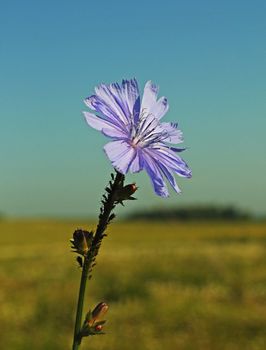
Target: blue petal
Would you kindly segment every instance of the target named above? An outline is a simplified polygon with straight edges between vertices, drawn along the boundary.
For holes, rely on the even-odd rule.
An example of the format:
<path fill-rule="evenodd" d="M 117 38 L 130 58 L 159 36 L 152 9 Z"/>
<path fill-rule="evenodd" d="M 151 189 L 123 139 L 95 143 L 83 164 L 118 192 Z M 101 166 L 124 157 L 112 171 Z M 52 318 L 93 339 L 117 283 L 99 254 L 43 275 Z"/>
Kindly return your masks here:
<path fill-rule="evenodd" d="M 125 132 L 118 129 L 112 128 L 103 128 L 101 131 L 105 136 L 110 137 L 116 140 L 128 140 L 128 137 L 126 133 Z"/>
<path fill-rule="evenodd" d="M 134 158 L 131 163 L 129 170 L 130 172 L 135 173 L 136 173 L 142 170 L 144 165 L 143 162 L 143 158 L 141 150 L 136 149 L 136 153 Z"/>
<path fill-rule="evenodd" d="M 97 93 L 98 94 L 103 96 L 107 99 L 107 103 L 109 100 L 112 106 L 113 103 L 113 108 L 124 123 L 127 124 L 130 120 L 132 113 L 127 103 L 127 99 L 125 98 L 123 90 L 118 83 L 113 83 L 109 85 L 102 85 L 102 86 L 95 89 Z"/>
<path fill-rule="evenodd" d="M 180 176 L 183 177 L 190 178 L 192 175 L 191 171 L 188 166 L 182 158 L 177 155 L 172 151 L 168 148 L 164 147 L 156 148 L 151 148 L 147 150 L 151 156 L 157 160 L 157 162 L 158 162 L 162 164 L 167 168 L 172 170 Z"/>
<path fill-rule="evenodd" d="M 150 107 L 150 113 L 157 118 L 160 119 L 166 114 L 169 108 L 169 106 L 166 98 L 165 97 L 161 97 L 159 100 Z"/>
<path fill-rule="evenodd" d="M 129 112 L 132 114 L 128 117 L 133 116 L 135 121 L 136 122 L 137 122 L 139 118 L 140 108 L 140 100 L 138 84 L 135 78 L 130 80 L 123 80 L 122 83 L 123 96 L 127 104 Z"/>
<path fill-rule="evenodd" d="M 175 179 L 173 175 L 162 163 L 158 162 L 158 165 L 171 185 L 174 190 L 178 193 L 181 193 L 181 191 L 177 184 Z"/>
<path fill-rule="evenodd" d="M 157 100 L 157 95 L 159 90 L 158 86 L 157 86 L 150 81 L 148 81 L 145 85 L 142 100 L 141 107 L 141 111 L 145 111 L 145 113 L 149 114 L 151 109 L 156 102 Z"/>
<path fill-rule="evenodd" d="M 129 144 L 126 141 L 122 140 L 117 140 L 108 143 L 104 146 L 104 150 L 109 159 L 116 170 L 123 174 L 127 173 L 133 159 L 134 159 L 136 150 Z"/>
<path fill-rule="evenodd" d="M 178 127 L 177 123 L 169 123 L 165 122 L 167 123 L 161 123 L 161 126 L 163 130 L 167 132 L 168 136 L 168 137 L 163 140 L 166 142 L 172 143 L 176 144 L 184 142 L 183 141 L 183 134 L 181 130 L 176 128 Z"/>
<path fill-rule="evenodd" d="M 85 102 L 87 106 L 91 109 L 96 111 L 96 112 L 100 113 L 105 116 L 106 120 L 107 120 L 120 128 L 125 130 L 126 131 L 128 130 L 125 126 L 125 124 L 118 116 L 108 104 L 98 96 L 97 95 L 93 95 L 85 99 Z"/>
<path fill-rule="evenodd" d="M 144 167 L 148 174 L 151 180 L 154 190 L 156 194 L 162 197 L 168 197 L 169 195 L 167 188 L 163 180 L 163 178 L 160 172 L 160 170 L 153 159 L 145 152 L 145 154 L 143 151 L 142 156 L 143 154 Z"/>
<path fill-rule="evenodd" d="M 83 112 L 86 122 L 92 127 L 97 130 L 101 131 L 106 130 L 106 132 L 114 132 L 116 131 L 122 133 L 123 131 L 113 123 L 110 122 L 99 117 L 92 113 L 88 112 L 84 111 L 86 112 Z"/>
<path fill-rule="evenodd" d="M 98 112 L 103 114 L 107 119 L 115 123 L 129 132 L 132 128 L 133 120 L 132 116 L 139 116 L 139 91 L 137 81 L 134 79 L 131 80 L 124 80 L 121 87 L 118 83 L 114 83 L 109 85 L 102 84 L 95 88 L 96 95 L 88 97 L 85 101 L 88 106 L 92 109 Z"/>

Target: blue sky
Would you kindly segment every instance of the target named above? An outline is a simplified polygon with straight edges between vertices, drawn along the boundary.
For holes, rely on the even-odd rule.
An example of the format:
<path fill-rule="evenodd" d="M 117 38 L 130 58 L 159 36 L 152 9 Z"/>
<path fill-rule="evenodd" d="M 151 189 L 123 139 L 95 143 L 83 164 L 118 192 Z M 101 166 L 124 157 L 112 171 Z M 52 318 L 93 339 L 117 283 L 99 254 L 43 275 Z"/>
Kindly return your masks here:
<path fill-rule="evenodd" d="M 124 213 L 143 207 L 210 203 L 233 204 L 261 215 L 266 212 L 266 139 L 265 135 L 266 125 L 265 81 L 266 75 L 266 1 L 166 0 L 160 3 L 152 1 L 49 1 L 14 1 L 2 1 L 0 17 L 0 115 L 1 119 L 0 138 L 0 211 L 11 216 L 50 216 L 97 215 L 100 197 L 112 168 L 101 148 L 107 140 L 97 132 L 86 125 L 81 112 L 86 109 L 82 101 L 88 95 L 92 94 L 95 85 L 101 82 L 109 83 L 136 76 L 142 88 L 147 80 L 152 80 L 160 86 L 160 94 L 168 97 L 170 108 L 165 120 L 177 121 L 184 133 L 185 144 L 189 149 L 182 154 L 193 170 L 193 179 L 177 179 L 183 193 L 178 196 L 172 192 L 168 200 L 155 197 L 146 173 L 127 176 L 129 181 L 136 181 L 140 188 L 137 195 L 139 200 L 126 206 Z"/>

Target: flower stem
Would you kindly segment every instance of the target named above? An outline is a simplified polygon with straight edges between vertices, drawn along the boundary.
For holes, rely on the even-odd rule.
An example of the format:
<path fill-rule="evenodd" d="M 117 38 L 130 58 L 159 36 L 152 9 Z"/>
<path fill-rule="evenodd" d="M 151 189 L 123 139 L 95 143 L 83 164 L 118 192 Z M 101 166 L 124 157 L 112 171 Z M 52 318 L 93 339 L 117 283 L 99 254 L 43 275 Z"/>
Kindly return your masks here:
<path fill-rule="evenodd" d="M 95 259 L 99 251 L 100 246 L 102 240 L 104 236 L 104 232 L 108 224 L 111 213 L 115 206 L 115 194 L 124 179 L 124 175 L 118 172 L 117 172 L 113 183 L 110 191 L 103 205 L 96 231 L 94 236 L 91 248 L 87 255 L 84 259 L 81 278 L 80 284 L 78 301 L 76 314 L 76 318 L 74 332 L 74 337 L 72 350 L 78 350 L 82 339 L 80 335 L 83 309 L 84 299 L 87 281 L 91 270 L 91 266 Z"/>
<path fill-rule="evenodd" d="M 89 259 L 84 259 L 84 261 L 81 278 L 80 285 L 78 301 L 76 315 L 75 327 L 74 332 L 73 350 L 77 350 L 78 349 L 81 342 L 81 339 L 79 335 L 81 327 L 82 318 L 82 314 L 84 301 L 84 297 L 86 288 L 86 284 L 88 279 L 88 274 L 90 266 L 90 262 Z"/>
<path fill-rule="evenodd" d="M 120 174 L 122 173 L 117 172 L 112 188 L 112 189 L 108 196 L 107 200 L 104 205 L 104 209 L 103 214 L 99 216 L 99 220 L 94 238 L 93 242 L 93 246 L 95 249 L 103 237 L 103 234 L 105 230 L 109 220 L 110 215 L 115 206 L 114 201 L 115 203 L 115 193 L 119 187 L 119 186 L 124 179 L 124 175 Z M 97 251 L 96 254 L 97 256 Z"/>

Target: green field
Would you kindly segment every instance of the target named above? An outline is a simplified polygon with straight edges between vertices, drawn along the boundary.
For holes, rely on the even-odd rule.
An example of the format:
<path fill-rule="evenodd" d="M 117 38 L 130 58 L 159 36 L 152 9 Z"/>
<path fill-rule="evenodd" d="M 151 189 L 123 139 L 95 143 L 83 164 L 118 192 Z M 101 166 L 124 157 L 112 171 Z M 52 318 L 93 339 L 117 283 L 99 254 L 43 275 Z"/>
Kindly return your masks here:
<path fill-rule="evenodd" d="M 260 350 L 266 349 L 266 224 L 260 223 L 139 223 L 119 223 L 111 225 L 102 246 L 92 278 L 88 285 L 86 307 L 92 307 L 100 301 L 106 301 L 110 307 L 107 315 L 106 334 L 85 339 L 81 349 L 96 350 Z M 76 227 L 88 228 L 85 223 L 50 221 L 1 221 L 0 226 L 0 301 L 1 305 L 0 320 L 0 349 L 28 349 L 66 350 L 71 348 L 75 306 L 80 274 L 68 241 Z"/>

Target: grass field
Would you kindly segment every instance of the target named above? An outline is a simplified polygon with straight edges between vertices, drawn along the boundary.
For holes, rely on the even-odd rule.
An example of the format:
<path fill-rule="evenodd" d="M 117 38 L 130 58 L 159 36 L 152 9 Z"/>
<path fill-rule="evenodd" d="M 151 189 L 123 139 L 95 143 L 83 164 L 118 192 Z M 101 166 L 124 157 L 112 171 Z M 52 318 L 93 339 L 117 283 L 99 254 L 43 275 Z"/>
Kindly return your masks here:
<path fill-rule="evenodd" d="M 119 223 L 109 226 L 109 235 L 104 241 L 92 279 L 88 285 L 86 307 L 92 307 L 101 300 L 110 304 L 105 330 L 107 335 L 86 338 L 81 349 L 96 350 L 260 350 L 266 349 L 266 223 L 187 223 Z M 76 227 L 89 228 L 83 223 L 51 221 L 23 221 L 17 222 L 1 221 L 0 226 L 0 349 L 66 350 L 71 348 L 75 304 L 80 274 L 68 241 Z"/>

